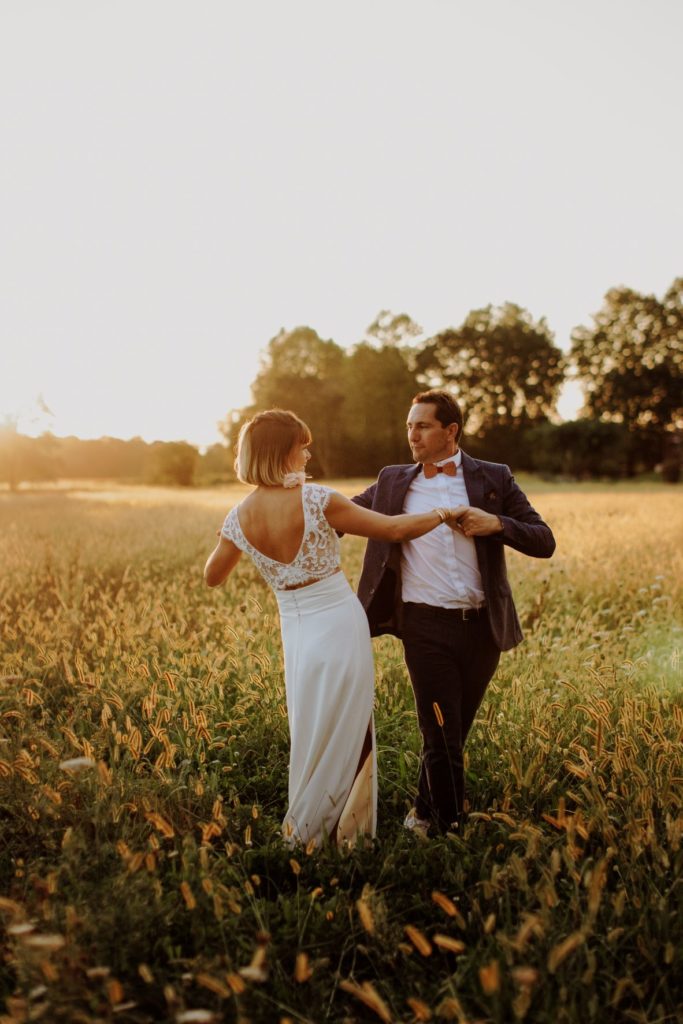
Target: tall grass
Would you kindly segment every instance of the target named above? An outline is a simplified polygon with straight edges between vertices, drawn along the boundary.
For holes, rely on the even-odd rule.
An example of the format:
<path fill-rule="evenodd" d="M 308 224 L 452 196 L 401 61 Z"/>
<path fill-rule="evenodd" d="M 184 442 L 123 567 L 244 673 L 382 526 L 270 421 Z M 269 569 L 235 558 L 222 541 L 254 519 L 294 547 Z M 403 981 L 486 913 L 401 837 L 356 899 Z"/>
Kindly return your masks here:
<path fill-rule="evenodd" d="M 683 821 L 683 698 L 680 667 L 683 516 L 678 492 L 542 493 L 534 501 L 556 530 L 559 551 L 551 562 L 508 558 L 527 642 L 502 660 L 469 739 L 466 766 L 471 814 L 462 834 L 420 843 L 400 826 L 414 791 L 419 745 L 414 708 L 398 641 L 376 640 L 380 826 L 376 844 L 344 855 L 332 850 L 287 852 L 278 830 L 286 805 L 288 742 L 278 621 L 274 599 L 246 560 L 221 591 L 206 591 L 200 573 L 222 517 L 216 497 L 163 504 L 149 491 L 106 495 L 28 494 L 0 498 L 0 919 L 3 923 L 0 988 L 7 1001 L 4 1020 L 89 1022 L 310 1021 L 675 1021 L 682 1007 L 681 881 Z M 345 570 L 354 582 L 361 567 L 363 541 L 344 540 Z"/>

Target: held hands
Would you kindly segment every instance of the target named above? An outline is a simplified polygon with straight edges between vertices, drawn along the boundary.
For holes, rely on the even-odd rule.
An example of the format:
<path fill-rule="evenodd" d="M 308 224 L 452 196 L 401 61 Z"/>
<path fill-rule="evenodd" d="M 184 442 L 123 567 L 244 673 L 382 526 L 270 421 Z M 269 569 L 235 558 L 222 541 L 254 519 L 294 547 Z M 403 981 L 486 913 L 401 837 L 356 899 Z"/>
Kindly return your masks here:
<path fill-rule="evenodd" d="M 467 537 L 492 535 L 503 530 L 503 526 L 498 516 L 479 508 L 462 505 L 446 510 L 450 513 L 446 521 L 446 525 Z"/>

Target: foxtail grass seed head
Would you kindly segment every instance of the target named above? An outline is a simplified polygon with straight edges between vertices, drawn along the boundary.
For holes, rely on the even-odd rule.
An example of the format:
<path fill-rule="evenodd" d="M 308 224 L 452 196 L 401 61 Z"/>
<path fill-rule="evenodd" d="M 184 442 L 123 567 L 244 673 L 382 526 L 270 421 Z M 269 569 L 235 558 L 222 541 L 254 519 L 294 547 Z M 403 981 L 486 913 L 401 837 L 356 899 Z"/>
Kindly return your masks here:
<path fill-rule="evenodd" d="M 232 992 L 237 995 L 241 995 L 246 989 L 246 985 L 240 975 L 234 972 L 231 972 L 226 975 L 226 979 Z"/>
<path fill-rule="evenodd" d="M 125 994 L 123 987 L 119 980 L 115 978 L 110 978 L 106 984 L 107 994 L 110 1004 L 114 1006 L 123 1002 Z"/>
<path fill-rule="evenodd" d="M 561 942 L 557 944 L 551 949 L 547 959 L 547 966 L 548 970 L 552 975 L 556 972 L 558 968 L 577 948 L 583 944 L 585 940 L 585 934 L 581 931 L 576 931 L 568 936 Z"/>
<path fill-rule="evenodd" d="M 457 954 L 463 953 L 466 948 L 465 943 L 460 940 L 456 939 L 444 934 L 436 933 L 433 937 L 433 942 L 438 948 Z"/>
<path fill-rule="evenodd" d="M 304 951 L 297 954 L 295 963 L 294 976 L 296 982 L 302 984 L 308 981 L 312 976 L 313 972 L 309 965 L 309 960 L 308 956 Z"/>
<path fill-rule="evenodd" d="M 492 995 L 498 992 L 500 987 L 500 972 L 498 960 L 493 960 L 479 969 L 479 977 L 481 988 L 485 995 Z"/>
<path fill-rule="evenodd" d="M 188 910 L 194 910 L 197 905 L 195 897 L 189 884 L 186 880 L 180 883 L 180 890 Z"/>
<path fill-rule="evenodd" d="M 30 934 L 35 931 L 36 927 L 35 923 L 25 921 L 20 923 L 10 925 L 6 927 L 7 934 L 16 938 L 20 938 Z"/>
<path fill-rule="evenodd" d="M 63 948 L 66 943 L 64 936 L 57 934 L 28 934 L 23 940 L 23 944 L 32 949 L 47 953 L 55 952 Z"/>
<path fill-rule="evenodd" d="M 426 1022 L 432 1019 L 432 1012 L 428 1005 L 421 1000 L 415 997 L 407 997 L 406 1002 L 413 1012 L 415 1020 L 419 1022 Z"/>
<path fill-rule="evenodd" d="M 432 946 L 424 934 L 417 928 L 411 925 L 404 926 L 404 932 L 413 945 L 422 956 L 427 957 L 431 955 L 432 951 Z"/>
<path fill-rule="evenodd" d="M 522 988 L 532 988 L 539 980 L 540 975 L 538 970 L 530 966 L 520 965 L 512 969 L 511 974 L 516 983 Z"/>
<path fill-rule="evenodd" d="M 59 763 L 59 767 L 62 771 L 75 773 L 96 767 L 96 761 L 91 757 L 83 756 L 66 759 Z"/>
<path fill-rule="evenodd" d="M 231 996 L 231 992 L 227 985 L 219 979 L 206 973 L 199 973 L 195 978 L 197 985 L 208 990 L 217 995 L 221 998 L 226 999 Z"/>
<path fill-rule="evenodd" d="M 175 1024 L 218 1024 L 219 1018 L 217 1014 L 207 1009 L 198 1008 L 179 1012 L 174 1018 Z"/>
<path fill-rule="evenodd" d="M 432 891 L 431 896 L 434 903 L 438 906 L 449 916 L 455 917 L 458 913 L 458 909 L 451 899 L 439 891 Z"/>
<path fill-rule="evenodd" d="M 374 918 L 370 907 L 366 900 L 362 897 L 356 901 L 356 906 L 359 918 L 364 929 L 367 933 L 371 935 L 375 933 L 375 927 Z"/>
<path fill-rule="evenodd" d="M 369 982 L 365 981 L 359 986 L 347 980 L 342 980 L 339 985 L 340 988 L 348 993 L 361 1002 L 370 1009 L 386 1024 L 391 1024 L 392 1020 L 392 1016 L 386 1003 L 379 994 L 374 986 Z"/>

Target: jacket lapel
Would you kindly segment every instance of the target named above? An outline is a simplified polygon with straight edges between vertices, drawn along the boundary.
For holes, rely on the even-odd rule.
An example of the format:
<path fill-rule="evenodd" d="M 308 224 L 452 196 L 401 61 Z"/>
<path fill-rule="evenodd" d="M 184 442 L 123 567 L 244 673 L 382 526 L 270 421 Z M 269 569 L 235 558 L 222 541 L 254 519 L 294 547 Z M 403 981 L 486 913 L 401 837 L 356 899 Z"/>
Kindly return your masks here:
<path fill-rule="evenodd" d="M 482 469 L 480 463 L 462 451 L 462 470 L 470 506 L 482 508 L 484 499 L 484 483 Z M 484 575 L 487 562 L 487 546 L 484 538 L 475 536 L 474 540 L 480 571 Z"/>
<path fill-rule="evenodd" d="M 386 514 L 394 515 L 402 513 L 405 496 L 410 485 L 420 469 L 419 463 L 415 465 L 399 467 L 401 468 L 394 478 L 390 498 L 390 506 Z"/>
<path fill-rule="evenodd" d="M 480 462 L 467 455 L 463 450 L 461 463 L 465 485 L 470 505 L 477 507 L 483 507 L 484 491 L 483 477 Z"/>

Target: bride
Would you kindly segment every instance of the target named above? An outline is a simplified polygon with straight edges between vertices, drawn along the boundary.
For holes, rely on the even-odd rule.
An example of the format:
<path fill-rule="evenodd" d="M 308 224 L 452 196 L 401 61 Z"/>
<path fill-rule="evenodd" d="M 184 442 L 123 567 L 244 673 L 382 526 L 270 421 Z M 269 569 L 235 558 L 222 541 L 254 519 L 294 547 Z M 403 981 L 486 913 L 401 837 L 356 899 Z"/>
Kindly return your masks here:
<path fill-rule="evenodd" d="M 373 719 L 374 671 L 369 629 L 364 610 L 341 570 L 337 532 L 393 542 L 414 539 L 445 523 L 454 528 L 461 509 L 436 508 L 424 514 L 387 516 L 358 507 L 340 493 L 322 485 L 306 483 L 305 470 L 312 438 L 308 427 L 291 411 L 275 409 L 258 414 L 240 430 L 235 465 L 238 478 L 256 488 L 227 514 L 218 543 L 205 565 L 204 579 L 211 588 L 223 584 L 245 551 L 274 591 L 279 607 L 284 655 L 286 698 L 290 733 L 289 806 L 282 826 L 285 843 L 320 844 L 326 836 L 338 844 L 353 844 L 359 835 L 375 836 L 377 796 L 376 756 Z"/>

